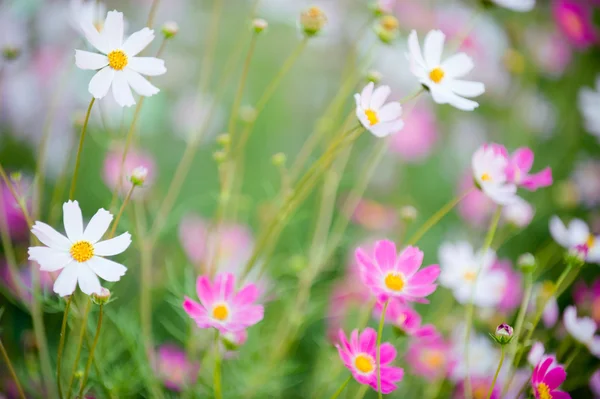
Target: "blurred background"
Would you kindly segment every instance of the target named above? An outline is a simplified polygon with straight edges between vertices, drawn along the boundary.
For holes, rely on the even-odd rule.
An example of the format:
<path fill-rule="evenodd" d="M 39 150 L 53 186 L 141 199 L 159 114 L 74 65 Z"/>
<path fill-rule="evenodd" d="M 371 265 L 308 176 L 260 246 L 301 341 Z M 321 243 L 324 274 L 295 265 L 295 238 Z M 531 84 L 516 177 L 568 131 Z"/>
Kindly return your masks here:
<path fill-rule="evenodd" d="M 550 215 L 584 218 L 595 232 L 600 234 L 600 102 L 591 105 L 582 100 L 581 90 L 600 90 L 599 20 L 600 8 L 590 0 L 539 1 L 533 12 L 519 13 L 475 1 L 396 0 L 377 4 L 361 0 L 222 0 L 221 16 L 215 15 L 214 0 L 159 0 L 153 23 L 157 37 L 143 54 L 154 55 L 163 43 L 162 25 L 174 20 L 180 29 L 161 51 L 168 71 L 152 81 L 162 92 L 144 100 L 126 167 L 146 166 L 150 172 L 144 188 L 138 191 L 120 226 L 134 235 L 134 245 L 121 257 L 129 272 L 111 288 L 114 300 L 107 308 L 95 372 L 90 378 L 90 397 L 116 397 L 212 397 L 210 366 L 202 363 L 212 335 L 196 330 L 181 308 L 182 295 L 194 296 L 194 279 L 218 252 L 220 270 L 240 271 L 247 262 L 259 232 L 271 216 L 289 175 L 303 170 L 318 157 L 353 106 L 353 96 L 370 78 L 392 87 L 392 97 L 399 100 L 419 89 L 405 58 L 407 34 L 414 28 L 422 38 L 429 29 L 443 29 L 449 42 L 464 38 L 460 48 L 476 61 L 470 78 L 484 82 L 487 88 L 475 112 L 463 112 L 446 105 L 435 105 L 426 92 L 404 107 L 405 129 L 382 145 L 372 135 L 364 134 L 356 144 L 338 184 L 332 218 L 351 221 L 335 245 L 313 243 L 323 191 L 333 182 L 318 185 L 282 231 L 260 279 L 266 303 L 266 320 L 249 330 L 247 340 L 223 365 L 224 397 L 295 398 L 328 397 L 345 378 L 330 338 L 333 324 L 356 329 L 360 308 L 352 306 L 352 252 L 357 245 L 384 238 L 400 241 L 446 203 L 471 186 L 470 162 L 472 153 L 484 142 L 500 142 L 510 150 L 529 145 L 536 153 L 534 171 L 551 165 L 554 177 L 553 187 L 523 196 L 530 206 L 503 218 L 495 247 L 511 267 L 518 255 L 529 251 L 544 259 L 536 280 L 554 279 L 560 273 L 561 251 L 548 235 Z M 77 3 L 64 0 L 0 0 L 0 161 L 39 218 L 61 230 L 61 204 L 65 201 L 81 125 L 90 96 L 86 87 L 93 73 L 77 69 L 74 63 L 74 49 L 88 48 L 77 25 Z M 17 289 L 6 262 L 6 245 L 0 254 L 0 334 L 29 397 L 45 397 L 31 317 L 31 275 L 26 252 L 29 243 L 28 226 L 4 184 L 0 190 L 0 217 L 10 238 L 27 291 Z M 109 95 L 95 104 L 84 149 L 76 198 L 88 219 L 100 208 L 108 208 L 118 178 L 121 155 L 136 108 L 120 108 Z M 217 138 L 226 131 L 246 52 L 252 35 L 251 18 L 264 18 L 269 26 L 257 40 L 240 109 L 240 127 L 255 124 L 245 150 L 242 185 L 223 224 L 215 230 L 209 229 L 219 204 L 222 141 Z M 479 247 L 493 211 L 493 203 L 475 191 L 419 242 L 427 264 L 437 263 L 440 243 L 464 238 Z M 197 140 L 201 140 L 187 176 L 165 220 L 150 258 L 151 349 L 142 344 L 140 321 L 141 248 L 135 234 L 150 228 L 169 190 L 184 152 Z M 320 6 L 329 20 L 321 32 L 309 40 L 258 117 L 252 108 L 302 41 L 298 20 L 301 12 L 311 6 Z M 64 302 L 52 292 L 53 276 L 42 272 L 40 300 L 51 360 L 54 365 Z M 449 333 L 461 319 L 462 311 L 442 288 L 431 297 L 431 305 L 417 307 L 425 319 Z M 149 0 L 108 1 L 105 10 L 117 9 L 125 14 L 127 35 L 145 27 L 153 2 Z M 391 397 L 426 397 L 427 381 L 412 375 L 402 355 L 406 342 L 399 339 L 399 364 L 406 368 L 405 380 Z M 388 44 L 382 42 L 377 6 L 398 18 L 399 31 Z M 344 213 L 344 204 L 370 167 L 376 167 L 352 214 Z M 40 158 L 40 147 L 46 146 L 42 200 L 32 184 Z M 74 318 L 66 348 L 65 375 L 70 375 L 78 322 Z M 8 374 L 0 363 L 0 390 L 6 398 L 17 397 Z M 303 144 L 316 131 L 323 136 L 303 163 Z M 314 251 L 332 251 L 315 274 L 310 261 Z M 502 314 L 481 315 L 481 331 L 490 331 Z M 592 397 L 586 382 L 573 382 L 574 397 Z M 588 283 L 599 274 L 594 266 L 582 272 Z M 588 359 L 581 369 L 594 371 L 599 361 Z M 452 396 L 451 385 L 442 387 L 439 398 Z M 211 36 L 215 34 L 214 56 L 209 59 Z M 193 389 L 189 389 L 199 369 L 201 375 Z M 347 398 L 358 386 L 352 381 Z M 572 300 L 566 294 L 559 304 Z"/>

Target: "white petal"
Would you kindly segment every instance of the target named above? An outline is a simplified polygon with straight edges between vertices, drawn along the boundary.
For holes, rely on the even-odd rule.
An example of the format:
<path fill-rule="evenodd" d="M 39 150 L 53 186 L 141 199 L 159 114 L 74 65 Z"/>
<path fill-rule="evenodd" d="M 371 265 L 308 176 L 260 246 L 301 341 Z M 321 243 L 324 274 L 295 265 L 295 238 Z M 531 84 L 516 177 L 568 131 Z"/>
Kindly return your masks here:
<path fill-rule="evenodd" d="M 154 37 L 154 31 L 146 27 L 139 31 L 132 34 L 125 42 L 122 47 L 123 51 L 127 54 L 128 57 L 134 57 L 139 53 L 153 41 Z"/>
<path fill-rule="evenodd" d="M 445 36 L 443 32 L 439 30 L 432 30 L 426 35 L 424 44 L 424 48 L 425 62 L 429 68 L 433 68 L 441 64 L 441 59 L 445 38 Z"/>
<path fill-rule="evenodd" d="M 120 277 L 124 275 L 127 269 L 126 267 L 118 263 L 100 257 L 94 256 L 91 260 L 87 262 L 92 271 L 104 280 L 112 282 L 119 281 Z"/>
<path fill-rule="evenodd" d="M 110 225 L 113 218 L 112 214 L 108 211 L 101 208 L 92 218 L 86 227 L 82 238 L 94 244 L 99 241 L 106 232 Z"/>
<path fill-rule="evenodd" d="M 449 101 L 450 91 L 445 88 L 444 86 L 436 85 L 428 85 L 430 93 L 434 102 L 438 103 L 439 104 L 447 104 Z"/>
<path fill-rule="evenodd" d="M 29 256 L 29 260 L 32 260 L 36 262 L 40 265 L 40 270 L 45 271 L 53 272 L 61 269 L 73 261 L 73 260 L 69 252 L 46 247 L 30 247 L 28 251 Z"/>
<path fill-rule="evenodd" d="M 149 76 L 157 76 L 166 73 L 166 68 L 164 64 L 164 60 L 158 58 L 152 57 L 134 57 L 129 59 L 127 67 L 132 69 L 137 72 Z"/>
<path fill-rule="evenodd" d="M 108 64 L 108 59 L 106 55 L 89 52 L 88 51 L 76 50 L 75 56 L 76 62 L 77 67 L 84 70 L 97 70 L 104 67 Z"/>
<path fill-rule="evenodd" d="M 587 225 L 583 220 L 579 219 L 573 219 L 568 226 L 568 232 L 570 243 L 570 247 L 586 243 L 589 237 L 589 229 Z"/>
<path fill-rule="evenodd" d="M 63 269 L 58 277 L 55 282 L 53 288 L 54 292 L 55 292 L 61 296 L 71 295 L 74 291 L 77 283 L 78 272 L 80 264 L 76 263 L 72 263 Z"/>
<path fill-rule="evenodd" d="M 70 201 L 63 204 L 63 220 L 66 234 L 70 241 L 73 242 L 80 240 L 83 234 L 83 222 L 82 213 L 77 201 Z"/>
<path fill-rule="evenodd" d="M 124 26 L 123 19 L 123 14 L 115 10 L 108 12 L 103 28 L 102 34 L 107 42 L 110 49 L 111 50 L 117 49 L 122 47 L 123 43 Z"/>
<path fill-rule="evenodd" d="M 77 278 L 81 291 L 88 295 L 99 293 L 102 287 L 101 286 L 98 277 L 91 269 L 87 264 L 79 264 L 79 270 L 77 271 L 78 275 Z"/>
<path fill-rule="evenodd" d="M 423 69 L 427 69 L 427 66 L 423 58 L 419 44 L 417 34 L 415 30 L 412 30 L 408 38 L 408 44 L 410 59 L 416 63 L 418 67 Z"/>
<path fill-rule="evenodd" d="M 112 68 L 106 67 L 97 72 L 93 77 L 90 82 L 88 88 L 89 92 L 97 99 L 101 99 L 107 94 L 113 80 L 115 72 Z"/>
<path fill-rule="evenodd" d="M 42 222 L 37 221 L 32 228 L 32 232 L 41 242 L 49 247 L 56 249 L 69 250 L 72 244 L 70 240 L 66 237 L 58 232 L 50 226 Z"/>
<path fill-rule="evenodd" d="M 158 93 L 160 90 L 143 77 L 137 72 L 129 68 L 124 70 L 127 80 L 130 85 L 139 95 L 146 96 L 151 96 Z"/>
<path fill-rule="evenodd" d="M 380 109 L 378 113 L 379 118 L 382 122 L 386 122 L 395 120 L 401 117 L 402 112 L 402 108 L 399 102 L 392 102 L 387 104 Z"/>
<path fill-rule="evenodd" d="M 115 72 L 112 84 L 112 90 L 114 98 L 119 105 L 123 107 L 129 107 L 135 104 L 135 101 L 125 75 L 124 71 L 115 71 Z"/>
<path fill-rule="evenodd" d="M 456 94 L 460 96 L 469 97 L 475 97 L 480 95 L 485 92 L 485 88 L 484 84 L 480 82 L 476 82 L 460 80 L 453 80 L 447 84 L 449 84 L 451 90 Z"/>
<path fill-rule="evenodd" d="M 600 336 L 594 336 L 590 345 L 589 346 L 590 352 L 595 356 L 599 358 L 600 358 Z"/>
<path fill-rule="evenodd" d="M 474 65 L 471 57 L 464 53 L 458 53 L 446 59 L 441 65 L 444 72 L 448 77 L 456 78 L 461 77 L 469 73 L 473 69 Z"/>
<path fill-rule="evenodd" d="M 382 107 L 382 106 L 390 95 L 391 91 L 390 87 L 385 85 L 377 88 L 373 93 L 370 103 L 370 108 L 376 110 Z"/>
<path fill-rule="evenodd" d="M 447 96 L 448 103 L 458 109 L 465 111 L 472 111 L 480 105 L 477 102 L 461 97 L 453 93 L 448 93 Z"/>
<path fill-rule="evenodd" d="M 360 95 L 362 109 L 368 109 L 370 106 L 371 99 L 374 87 L 374 84 L 375 83 L 371 82 L 365 86 L 362 91 Z"/>
<path fill-rule="evenodd" d="M 594 245 L 589 250 L 586 260 L 591 263 L 600 263 L 600 236 L 595 236 L 594 239 Z"/>
<path fill-rule="evenodd" d="M 104 54 L 108 54 L 111 50 L 110 46 L 109 46 L 108 42 L 103 35 L 99 33 L 95 27 L 89 21 L 86 23 L 82 22 L 81 27 L 83 31 L 86 38 L 91 45 Z"/>
<path fill-rule="evenodd" d="M 556 216 L 554 216 L 550 219 L 549 228 L 551 235 L 558 244 L 565 248 L 570 248 L 570 241 L 568 233 L 566 228 L 562 221 Z"/>
<path fill-rule="evenodd" d="M 94 254 L 100 256 L 111 256 L 119 254 L 125 251 L 131 243 L 131 235 L 127 232 L 109 240 L 101 241 L 94 245 Z"/>

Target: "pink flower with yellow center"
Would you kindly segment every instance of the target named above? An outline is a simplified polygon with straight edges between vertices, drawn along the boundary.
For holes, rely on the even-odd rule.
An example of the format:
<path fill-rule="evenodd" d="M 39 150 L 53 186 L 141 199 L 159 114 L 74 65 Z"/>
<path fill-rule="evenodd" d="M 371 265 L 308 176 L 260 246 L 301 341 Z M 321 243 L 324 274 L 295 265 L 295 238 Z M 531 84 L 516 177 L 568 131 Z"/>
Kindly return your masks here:
<path fill-rule="evenodd" d="M 236 293 L 235 288 L 235 276 L 230 273 L 222 273 L 217 275 L 213 285 L 207 276 L 200 276 L 197 280 L 196 288 L 200 303 L 194 301 L 186 296 L 183 303 L 183 308 L 196 323 L 199 328 L 216 328 L 222 333 L 241 331 L 263 320 L 264 310 L 263 306 L 254 304 L 260 294 L 255 284 L 248 284 Z"/>
<path fill-rule="evenodd" d="M 357 329 L 353 330 L 349 341 L 342 330 L 339 331 L 339 343 L 336 347 L 345 366 L 352 374 L 356 381 L 362 384 L 371 386 L 374 390 L 378 391 L 378 382 L 376 356 L 376 347 L 377 333 L 371 328 L 366 328 L 360 335 Z M 404 373 L 403 369 L 391 365 L 396 356 L 396 350 L 391 344 L 386 342 L 381 344 L 380 351 L 380 357 L 381 393 L 388 394 L 394 391 L 397 387 L 396 383 L 402 380 Z"/>
<path fill-rule="evenodd" d="M 156 362 L 157 364 L 155 368 L 157 376 L 162 380 L 166 388 L 175 391 L 180 391 L 187 385 L 192 384 L 195 380 L 200 367 L 198 363 L 193 363 L 189 361 L 184 350 L 175 345 L 169 344 L 161 345 L 157 352 Z"/>
<path fill-rule="evenodd" d="M 566 373 L 564 368 L 556 363 L 555 357 L 550 356 L 546 356 L 535 366 L 531 379 L 531 383 L 533 392 L 536 399 L 569 399 L 572 397 L 567 393 L 556 389 L 566 380 Z"/>
<path fill-rule="evenodd" d="M 413 373 L 426 379 L 432 381 L 440 378 L 446 375 L 447 371 L 451 365 L 451 348 L 450 344 L 446 342 L 440 334 L 431 334 L 427 337 L 411 340 L 406 355 L 407 361 L 411 368 Z"/>
<path fill-rule="evenodd" d="M 425 301 L 424 298 L 434 292 L 438 286 L 434 282 L 440 273 L 439 265 L 431 265 L 420 270 L 423 259 L 423 252 L 415 247 L 409 246 L 398 254 L 394 243 L 388 240 L 376 241 L 373 258 L 362 247 L 356 250 L 355 255 L 360 267 L 361 278 L 363 282 L 379 300 L 384 301 L 393 298 L 408 301 Z"/>
<path fill-rule="evenodd" d="M 593 6 L 591 1 L 583 0 L 555 0 L 552 6 L 555 22 L 563 33 L 576 48 L 584 49 L 598 42 L 599 36 L 597 31 L 593 23 Z"/>

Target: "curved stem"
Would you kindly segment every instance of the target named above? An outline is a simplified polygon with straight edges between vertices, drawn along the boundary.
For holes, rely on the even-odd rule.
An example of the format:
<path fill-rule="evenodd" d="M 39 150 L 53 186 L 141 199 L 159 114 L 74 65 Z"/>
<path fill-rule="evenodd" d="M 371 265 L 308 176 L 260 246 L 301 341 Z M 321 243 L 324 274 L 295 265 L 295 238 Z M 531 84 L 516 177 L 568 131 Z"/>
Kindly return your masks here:
<path fill-rule="evenodd" d="M 339 388 L 331 397 L 330 399 L 337 399 L 339 395 L 343 392 L 346 387 L 351 380 L 353 376 L 349 376 L 345 381 Z"/>
<path fill-rule="evenodd" d="M 58 349 L 57 356 L 57 375 L 56 380 L 59 397 L 62 399 L 63 397 L 61 385 L 61 368 L 63 351 L 66 337 L 66 329 L 69 311 L 73 296 L 74 295 L 70 295 L 66 302 L 61 329 Z"/>
<path fill-rule="evenodd" d="M 491 399 L 496 382 L 504 360 L 505 354 L 505 345 L 501 345 L 501 354 L 498 366 L 489 389 L 487 399 Z"/>
<path fill-rule="evenodd" d="M 215 399 L 222 399 L 221 378 L 221 360 L 219 344 L 219 332 L 217 329 L 216 333 L 215 346 L 215 365 L 213 379 L 214 391 L 215 395 Z"/>
<path fill-rule="evenodd" d="M 116 230 L 117 227 L 121 217 L 125 209 L 131 198 L 133 192 L 136 186 L 135 184 L 132 184 L 132 186 L 128 192 L 113 223 L 110 233 L 108 237 L 110 238 L 114 237 Z"/>
<path fill-rule="evenodd" d="M 93 96 L 87 109 L 87 110 L 83 126 L 82 127 L 78 148 L 76 156 L 75 166 L 71 182 L 69 197 L 72 200 L 74 197 L 79 169 L 82 151 L 86 133 L 89 120 L 92 108 L 95 101 L 95 99 Z"/>
<path fill-rule="evenodd" d="M 380 355 L 381 347 L 381 338 L 385 319 L 387 307 L 390 300 L 386 300 L 383 306 L 382 313 L 380 320 L 378 329 L 377 342 L 376 364 L 377 370 L 377 385 L 378 395 L 380 399 L 382 398 L 381 385 L 381 353 Z"/>
<path fill-rule="evenodd" d="M 88 297 L 88 299 L 84 312 L 83 316 L 81 320 L 82 322 L 80 331 L 79 342 L 75 357 L 72 371 L 67 391 L 67 398 L 70 399 L 71 395 L 71 391 L 80 357 L 82 348 L 84 343 L 84 339 L 86 331 L 87 325 L 87 320 L 89 312 L 91 307 L 92 301 Z"/>
<path fill-rule="evenodd" d="M 16 386 L 19 396 L 21 399 L 25 399 L 26 398 L 12 364 L 4 346 L 1 340 L 0 341 L 0 351 L 2 355 L 9 370 L 9 372 Z"/>
<path fill-rule="evenodd" d="M 83 398 L 83 394 L 87 381 L 89 374 L 90 369 L 93 361 L 94 353 L 96 347 L 99 339 L 102 324 L 103 316 L 103 303 L 99 307 L 98 323 L 97 325 L 96 332 L 92 346 L 89 353 L 87 362 L 83 377 L 82 379 L 78 397 Z"/>

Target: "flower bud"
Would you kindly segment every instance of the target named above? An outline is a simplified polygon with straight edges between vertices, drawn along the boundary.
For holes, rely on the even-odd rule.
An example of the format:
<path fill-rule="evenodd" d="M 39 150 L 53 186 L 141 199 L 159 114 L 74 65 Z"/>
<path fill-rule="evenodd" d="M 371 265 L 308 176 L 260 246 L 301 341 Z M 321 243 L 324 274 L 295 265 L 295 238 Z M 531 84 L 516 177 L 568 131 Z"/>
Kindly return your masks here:
<path fill-rule="evenodd" d="M 520 255 L 518 259 L 517 260 L 517 264 L 520 269 L 525 273 L 531 273 L 535 270 L 536 266 L 536 260 L 534 256 L 530 253 L 526 253 L 521 255 Z"/>
<path fill-rule="evenodd" d="M 22 51 L 18 48 L 9 46 L 2 49 L 2 55 L 5 60 L 10 61 L 14 60 L 14 59 L 18 58 Z"/>
<path fill-rule="evenodd" d="M 399 213 L 400 216 L 402 220 L 406 222 L 410 222 L 414 221 L 417 217 L 418 213 L 415 207 L 408 205 L 400 208 Z"/>
<path fill-rule="evenodd" d="M 268 23 L 267 21 L 263 19 L 257 18 L 252 21 L 252 25 L 254 32 L 258 34 L 259 33 L 263 32 L 268 27 Z"/>
<path fill-rule="evenodd" d="M 227 155 L 225 151 L 217 151 L 213 153 L 213 158 L 216 162 L 221 163 L 225 161 L 227 157 Z"/>
<path fill-rule="evenodd" d="M 148 174 L 148 170 L 147 168 L 142 166 L 139 166 L 134 169 L 133 170 L 131 175 L 130 178 L 131 183 L 135 186 L 142 186 L 144 183 L 146 179 Z"/>
<path fill-rule="evenodd" d="M 390 44 L 399 34 L 399 23 L 396 17 L 389 15 L 385 15 L 379 19 L 379 21 L 375 25 L 375 32 L 381 41 L 386 44 Z"/>
<path fill-rule="evenodd" d="M 371 70 L 367 72 L 366 76 L 366 80 L 369 82 L 373 82 L 374 84 L 378 84 L 382 79 L 382 75 L 379 71 L 375 70 Z"/>
<path fill-rule="evenodd" d="M 587 244 L 580 244 L 568 250 L 565 254 L 565 262 L 570 266 L 574 268 L 578 268 L 584 265 L 586 257 L 588 256 L 589 248 Z"/>
<path fill-rule="evenodd" d="M 179 28 L 179 27 L 177 23 L 173 21 L 166 21 L 161 28 L 161 30 L 163 34 L 165 39 L 169 39 L 173 37 L 178 34 Z"/>
<path fill-rule="evenodd" d="M 255 108 L 249 105 L 245 105 L 240 108 L 239 115 L 240 120 L 245 123 L 249 124 L 254 122 L 256 118 L 257 114 Z"/>
<path fill-rule="evenodd" d="M 277 153 L 272 156 L 272 164 L 275 166 L 282 166 L 286 164 L 287 158 L 285 154 L 280 152 L 281 153 Z"/>
<path fill-rule="evenodd" d="M 111 292 L 106 288 L 102 287 L 98 293 L 93 293 L 91 297 L 92 301 L 96 304 L 98 305 L 102 305 L 106 304 L 110 300 L 111 294 Z"/>
<path fill-rule="evenodd" d="M 513 337 L 514 332 L 512 327 L 505 323 L 501 323 L 496 329 L 495 333 L 492 337 L 497 343 L 501 345 L 505 345 L 511 342 Z"/>
<path fill-rule="evenodd" d="M 308 36 L 313 36 L 319 33 L 327 23 L 327 17 L 321 8 L 314 6 L 301 13 L 300 18 L 300 24 L 304 32 Z"/>
<path fill-rule="evenodd" d="M 228 147 L 229 146 L 231 142 L 231 138 L 229 134 L 228 133 L 224 133 L 217 136 L 216 141 L 219 144 L 224 147 Z"/>

